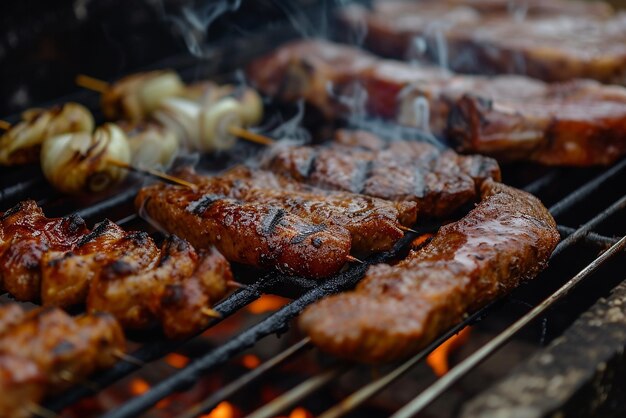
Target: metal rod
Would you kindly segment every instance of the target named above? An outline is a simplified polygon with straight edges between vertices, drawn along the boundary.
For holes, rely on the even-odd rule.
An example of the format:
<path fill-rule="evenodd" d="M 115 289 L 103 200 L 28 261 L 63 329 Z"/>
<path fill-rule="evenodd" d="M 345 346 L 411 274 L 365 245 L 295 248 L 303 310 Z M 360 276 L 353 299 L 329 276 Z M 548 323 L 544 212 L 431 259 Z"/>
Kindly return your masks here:
<path fill-rule="evenodd" d="M 207 413 L 213 409 L 221 402 L 281 364 L 293 356 L 310 347 L 310 339 L 306 337 L 270 359 L 266 361 L 254 369 L 238 378 L 214 393 L 204 401 L 192 407 L 177 418 L 194 418 L 201 414 Z"/>
<path fill-rule="evenodd" d="M 536 180 L 525 186 L 523 189 L 525 191 L 532 194 L 536 194 L 546 187 L 551 183 L 558 177 L 560 173 L 560 169 L 554 169 Z"/>
<path fill-rule="evenodd" d="M 390 418 L 408 418 L 417 414 L 464 376 L 481 363 L 523 328 L 536 319 L 555 303 L 565 296 L 583 280 L 592 273 L 607 260 L 622 251 L 626 246 L 626 237 L 624 237 L 612 246 L 545 300 L 490 341 L 453 368 L 427 389 L 398 411 Z"/>
<path fill-rule="evenodd" d="M 339 376 L 348 370 L 348 365 L 344 364 L 326 370 L 306 380 L 289 391 L 276 398 L 251 414 L 246 418 L 270 418 L 276 416 L 289 407 L 295 405 L 299 400 L 304 398 L 332 381 Z"/>
<path fill-rule="evenodd" d="M 619 241 L 619 238 L 615 238 L 606 236 L 593 232 L 589 232 L 584 235 L 584 241 L 589 243 L 603 248 L 607 248 Z M 571 235 L 576 232 L 577 229 L 561 225 L 558 225 L 557 228 L 560 233 L 563 237 L 567 237 Z"/>
<path fill-rule="evenodd" d="M 626 166 L 626 158 L 609 169 L 588 182 L 549 208 L 549 210 L 555 218 L 561 215 L 573 206 L 586 198 L 600 187 L 602 183 L 608 180 L 612 177 L 620 173 Z"/>

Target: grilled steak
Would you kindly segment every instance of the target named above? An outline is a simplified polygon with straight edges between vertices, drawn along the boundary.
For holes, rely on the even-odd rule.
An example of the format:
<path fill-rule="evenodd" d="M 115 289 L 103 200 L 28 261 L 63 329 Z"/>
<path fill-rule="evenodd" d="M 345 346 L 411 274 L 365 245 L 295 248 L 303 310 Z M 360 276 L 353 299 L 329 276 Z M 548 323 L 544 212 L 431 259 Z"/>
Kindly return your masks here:
<path fill-rule="evenodd" d="M 135 200 L 140 211 L 169 232 L 174 233 L 188 240 L 197 248 L 207 248 L 214 245 L 228 260 L 261 268 L 275 268 L 286 273 L 315 278 L 326 277 L 339 271 L 345 263 L 351 248 L 351 237 L 349 231 L 342 227 L 309 222 L 278 207 L 255 203 L 245 203 L 234 199 L 175 186 L 158 184 L 142 189 Z"/>
<path fill-rule="evenodd" d="M 358 6 L 349 6 L 340 13 L 340 21 L 361 32 L 365 29 L 365 45 L 378 53 L 398 58 L 426 58 L 444 65 L 457 72 L 492 74 L 521 74 L 547 81 L 564 81 L 580 78 L 594 79 L 602 82 L 626 84 L 626 46 L 623 41 L 626 37 L 626 13 L 612 16 L 606 4 L 590 5 L 579 2 L 573 7 L 543 7 L 539 4 L 529 5 L 527 10 L 509 11 L 496 7 L 489 8 L 482 4 L 458 4 L 430 1 L 422 2 L 388 1 L 375 1 L 373 12 Z M 526 12 L 526 19 L 518 18 Z"/>
<path fill-rule="evenodd" d="M 385 142 L 366 132 L 340 130 L 334 143 L 328 146 L 308 147 L 280 147 L 267 161 L 266 166 L 278 173 L 321 188 L 359 193 L 393 201 L 408 201 L 416 203 L 419 216 L 441 218 L 449 215 L 463 205 L 476 199 L 477 189 L 486 178 L 501 179 L 498 164 L 489 158 L 480 156 L 460 156 L 450 150 L 443 151 L 433 145 L 424 142 L 410 141 Z"/>
<path fill-rule="evenodd" d="M 307 308 L 300 318 L 300 326 L 318 347 L 337 356 L 370 363 L 386 362 L 406 356 L 423 347 L 447 329 L 460 321 L 466 313 L 476 310 L 513 289 L 522 281 L 534 278 L 545 266 L 551 253 L 560 239 L 555 222 L 541 202 L 531 195 L 519 190 L 488 180 L 482 185 L 482 202 L 460 221 L 443 226 L 430 243 L 422 249 L 412 252 L 405 260 L 393 266 L 383 264 L 370 267 L 364 279 L 354 291 L 329 297 Z"/>
<path fill-rule="evenodd" d="M 550 165 L 569 165 L 582 166 L 611 163 L 626 153 L 626 89 L 583 80 L 550 84 L 518 76 L 483 77 L 454 75 L 442 70 L 412 66 L 401 62 L 378 59 L 358 49 L 319 41 L 298 41 L 283 46 L 273 53 L 253 62 L 248 72 L 254 83 L 267 94 L 286 100 L 303 98 L 331 117 L 352 111 L 345 104 L 344 96 L 354 91 L 355 85 L 366 92 L 367 100 L 366 107 L 371 113 L 406 124 L 430 129 L 438 135 L 446 135 L 464 151 L 484 153 L 506 161 L 527 160 Z"/>

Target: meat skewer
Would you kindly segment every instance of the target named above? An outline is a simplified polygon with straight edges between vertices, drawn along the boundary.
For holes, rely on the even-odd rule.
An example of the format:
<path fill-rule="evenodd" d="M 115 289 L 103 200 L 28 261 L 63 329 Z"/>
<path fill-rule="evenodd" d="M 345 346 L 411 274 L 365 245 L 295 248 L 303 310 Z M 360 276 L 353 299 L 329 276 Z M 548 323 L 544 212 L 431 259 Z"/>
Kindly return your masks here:
<path fill-rule="evenodd" d="M 354 291 L 329 297 L 307 308 L 300 318 L 300 326 L 318 347 L 337 356 L 368 363 L 387 362 L 407 356 L 423 347 L 443 332 L 461 320 L 465 314 L 478 309 L 515 288 L 520 282 L 534 278 L 545 266 L 560 238 L 554 220 L 538 199 L 525 192 L 488 180 L 483 183 L 481 190 L 482 202 L 461 220 L 443 226 L 428 245 L 419 250 L 411 252 L 407 258 L 394 266 L 382 264 L 371 267 Z"/>
<path fill-rule="evenodd" d="M 161 252 L 146 232 L 127 232 L 108 220 L 99 224 L 90 232 L 79 217 L 48 219 L 34 201 L 26 201 L 19 204 L 0 218 L 0 258 L 4 263 L 0 268 L 3 287 L 21 301 L 37 301 L 41 298 L 44 305 L 66 307 L 86 303 L 88 311 L 118 313 L 116 306 L 128 306 L 130 314 L 139 312 L 143 302 L 154 300 L 149 307 L 150 318 L 161 320 L 166 335 L 172 338 L 184 338 L 205 328 L 209 317 L 220 316 L 209 306 L 222 298 L 233 282 L 229 266 L 222 255 L 212 250 L 196 252 L 187 242 L 175 237 L 169 237 Z M 103 283 L 112 283 L 133 289 L 133 296 L 122 290 L 112 297 L 99 294 L 94 296 L 94 283 L 99 283 L 98 289 L 102 291 Z M 176 259 L 172 252 L 176 248 L 184 249 L 187 256 L 186 263 L 167 264 Z M 0 337 L 5 327 L 21 319 L 8 311 L 2 315 L 8 323 L 0 322 Z M 143 278 L 142 280 L 116 279 L 130 275 Z M 126 316 L 120 316 L 119 320 L 126 326 Z M 149 326 L 155 321 L 143 321 L 142 325 Z M 198 315 L 208 318 L 198 321 Z M 196 309 L 195 317 L 191 312 Z"/>
<path fill-rule="evenodd" d="M 275 152 L 269 151 L 263 166 L 275 172 L 324 189 L 347 191 L 399 202 L 407 201 L 416 203 L 419 217 L 447 217 L 462 206 L 475 200 L 481 183 L 486 179 L 500 180 L 500 171 L 497 163 L 486 156 L 459 156 L 451 150 L 441 150 L 435 146 L 424 142 L 410 141 L 385 141 L 367 132 L 339 130 L 336 134 L 334 143 L 324 146 L 281 147 Z"/>
<path fill-rule="evenodd" d="M 586 166 L 600 164 L 610 164 L 626 153 L 626 89 L 618 86 L 604 86 L 594 81 L 582 80 L 551 84 L 519 76 L 482 77 L 453 74 L 436 68 L 412 66 L 402 62 L 380 59 L 356 48 L 319 41 L 296 41 L 281 47 L 274 52 L 253 62 L 248 69 L 248 75 L 257 87 L 266 94 L 289 102 L 303 98 L 331 118 L 351 112 L 342 99 L 356 91 L 365 91 L 367 99 L 365 106 L 368 112 L 386 118 L 394 119 L 400 123 L 429 129 L 435 134 L 449 137 L 463 151 L 493 156 L 502 161 L 526 160 L 548 165 Z"/>
<path fill-rule="evenodd" d="M 349 231 L 338 226 L 311 223 L 280 208 L 256 203 L 248 203 L 218 195 L 188 190 L 176 186 L 155 185 L 140 190 L 135 202 L 139 212 L 144 214 L 163 228 L 188 240 L 197 248 L 205 248 L 214 245 L 228 260 L 260 268 L 275 268 L 286 273 L 315 278 L 326 277 L 339 271 L 345 264 L 351 248 L 351 237 Z"/>
<path fill-rule="evenodd" d="M 93 372 L 109 367 L 115 363 L 119 353 L 123 353 L 125 342 L 121 328 L 111 316 L 102 314 L 81 316 L 75 319 L 58 309 L 41 309 L 26 313 L 16 304 L 4 305 L 0 311 L 0 322 L 6 323 L 4 315 L 15 315 L 17 311 L 22 311 L 20 320 L 0 332 L 0 386 L 3 390 L 3 395 L 0 400 L 0 415 L 9 418 L 23 418 L 30 417 L 32 411 L 44 410 L 37 405 L 47 396 L 55 394 L 82 380 Z"/>
<path fill-rule="evenodd" d="M 345 228 L 350 232 L 352 239 L 352 253 L 360 257 L 391 249 L 396 242 L 403 236 L 403 229 L 414 224 L 417 216 L 416 205 L 411 202 L 392 202 L 351 193 L 327 191 L 311 188 L 283 177 L 277 176 L 270 172 L 250 169 L 239 165 L 219 176 L 207 177 L 190 172 L 178 173 L 179 176 L 196 184 L 199 191 L 209 194 L 222 195 L 245 202 L 262 204 L 280 208 L 313 223 L 320 224 L 334 225 Z"/>

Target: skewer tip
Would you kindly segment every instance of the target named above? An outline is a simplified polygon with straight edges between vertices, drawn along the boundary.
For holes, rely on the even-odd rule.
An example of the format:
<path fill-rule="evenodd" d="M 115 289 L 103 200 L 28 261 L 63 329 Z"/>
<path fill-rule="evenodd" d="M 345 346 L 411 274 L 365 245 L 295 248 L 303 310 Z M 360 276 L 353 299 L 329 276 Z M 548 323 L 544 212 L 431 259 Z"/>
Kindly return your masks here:
<path fill-rule="evenodd" d="M 361 260 L 357 258 L 350 255 L 348 255 L 347 257 L 346 255 L 346 260 L 350 262 L 361 263 L 359 264 L 364 264 L 364 261 Z"/>
<path fill-rule="evenodd" d="M 236 288 L 247 288 L 248 286 L 241 283 L 237 282 L 233 280 L 228 280 L 226 283 L 227 287 Z"/>
<path fill-rule="evenodd" d="M 145 362 L 124 352 L 120 350 L 115 350 L 113 353 L 114 356 L 123 361 L 142 367 L 146 364 Z"/>
<path fill-rule="evenodd" d="M 12 125 L 7 121 L 4 120 L 0 120 L 0 129 L 3 130 L 8 130 L 10 129 Z"/>
<path fill-rule="evenodd" d="M 211 308 L 206 307 L 201 309 L 201 312 L 205 315 L 209 317 L 215 318 L 219 319 L 222 318 L 222 314 L 219 312 Z"/>
<path fill-rule="evenodd" d="M 109 88 L 109 84 L 105 81 L 101 80 L 82 74 L 78 74 L 75 79 L 75 83 L 79 86 L 87 89 L 101 93 L 105 93 Z"/>
<path fill-rule="evenodd" d="M 246 140 L 252 142 L 266 146 L 273 145 L 275 141 L 273 139 L 261 134 L 256 133 L 238 126 L 231 126 L 228 131 L 233 135 Z"/>
<path fill-rule="evenodd" d="M 399 225 L 398 228 L 403 231 L 406 232 L 417 233 L 419 232 L 411 228 L 401 225 Z"/>

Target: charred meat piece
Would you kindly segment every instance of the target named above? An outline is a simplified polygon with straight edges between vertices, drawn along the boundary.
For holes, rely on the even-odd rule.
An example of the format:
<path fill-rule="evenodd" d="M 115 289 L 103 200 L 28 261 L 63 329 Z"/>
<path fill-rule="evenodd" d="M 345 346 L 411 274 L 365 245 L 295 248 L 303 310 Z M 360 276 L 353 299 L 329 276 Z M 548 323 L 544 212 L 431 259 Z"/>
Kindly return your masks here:
<path fill-rule="evenodd" d="M 622 41 L 626 36 L 626 16 L 621 14 L 613 16 L 606 4 L 584 4 L 587 2 L 574 2 L 574 6 L 562 7 L 572 2 L 562 2 L 561 7 L 543 7 L 539 4 L 531 4 L 519 13 L 526 13 L 526 19 L 516 19 L 516 14 L 506 10 L 505 2 L 487 8 L 484 2 L 468 4 L 434 1 L 419 2 L 389 1 L 374 1 L 374 9 L 369 11 L 359 6 L 346 7 L 340 14 L 340 20 L 347 26 L 365 33 L 364 44 L 379 54 L 399 58 L 429 59 L 434 62 L 442 63 L 457 72 L 490 74 L 516 73 L 547 81 L 566 81 L 579 78 L 587 78 L 609 83 L 626 84 L 626 47 Z M 442 58 L 438 44 L 443 40 L 446 44 L 446 56 Z"/>
<path fill-rule="evenodd" d="M 214 245 L 228 260 L 261 268 L 274 268 L 287 273 L 316 278 L 325 277 L 338 272 L 345 263 L 351 247 L 351 237 L 349 231 L 341 227 L 309 222 L 278 207 L 254 203 L 243 203 L 234 199 L 179 187 L 158 184 L 142 189 L 136 198 L 136 205 L 141 213 L 145 214 L 169 232 L 174 233 L 188 240 L 197 248 L 208 248 Z"/>
<path fill-rule="evenodd" d="M 466 313 L 476 310 L 513 289 L 522 281 L 534 278 L 545 266 L 551 253 L 560 239 L 555 222 L 541 202 L 531 195 L 516 189 L 488 180 L 482 185 L 482 200 L 477 207 L 459 221 L 443 226 L 430 243 L 420 250 L 414 251 L 404 260 L 395 266 L 381 264 L 371 267 L 355 291 L 329 297 L 307 308 L 300 318 L 300 326 L 321 349 L 337 356 L 372 363 L 386 362 L 407 356 L 423 347 L 447 329 L 460 321 Z"/>
<path fill-rule="evenodd" d="M 47 392 L 54 393 L 62 390 L 82 380 L 95 371 L 110 366 L 116 362 L 115 352 L 123 352 L 125 345 L 124 335 L 118 323 L 109 315 L 89 315 L 73 318 L 59 309 L 42 309 L 30 312 L 22 322 L 8 330 L 0 339 L 0 356 L 13 356 L 34 362 L 46 378 Z"/>
<path fill-rule="evenodd" d="M 14 296 L 17 300 L 28 301 L 38 300 L 40 295 L 41 272 L 40 267 L 42 257 L 48 251 L 67 251 L 73 249 L 82 237 L 88 233 L 85 223 L 80 217 L 73 215 L 62 218 L 46 218 L 41 210 L 34 201 L 28 200 L 20 203 L 5 213 L 0 219 L 0 282 L 3 288 Z"/>
<path fill-rule="evenodd" d="M 84 236 L 70 252 L 50 251 L 44 254 L 41 265 L 42 279 L 41 298 L 44 306 L 55 306 L 66 307 L 85 302 L 90 284 L 99 273 L 103 266 L 115 260 L 119 260 L 134 266 L 138 269 L 146 268 L 156 263 L 159 256 L 159 250 L 147 233 L 133 231 L 127 232 L 111 221 L 106 220 L 95 226 L 92 232 Z"/>
<path fill-rule="evenodd" d="M 315 186 L 335 190 L 343 190 L 393 201 L 409 201 L 417 204 L 418 215 L 428 217 L 446 217 L 463 205 L 476 199 L 477 189 L 486 178 L 501 179 L 498 164 L 489 158 L 478 156 L 460 156 L 450 150 L 444 151 L 428 143 L 412 141 L 400 141 L 386 142 L 359 131 L 339 131 L 337 135 L 338 140 L 329 146 L 307 147 L 282 147 L 267 160 L 266 166 L 278 173 Z"/>
<path fill-rule="evenodd" d="M 0 416 L 7 418 L 29 418 L 33 415 L 28 405 L 35 404 L 39 404 L 43 399 L 45 394 L 47 379 L 45 375 L 34 361 L 21 357 L 10 355 L 0 355 L 0 390 L 2 394 L 0 398 Z"/>
<path fill-rule="evenodd" d="M 199 186 L 204 193 L 220 194 L 243 201 L 279 207 L 292 214 L 314 223 L 340 226 L 345 228 L 350 232 L 352 239 L 352 252 L 357 256 L 366 256 L 376 252 L 388 250 L 404 235 L 401 226 L 411 227 L 415 222 L 417 213 L 415 202 L 391 202 L 357 194 L 316 189 L 266 171 L 253 170 L 243 166 L 238 166 L 219 176 L 208 177 L 189 172 L 179 173 L 181 177 Z"/>
<path fill-rule="evenodd" d="M 87 306 L 90 312 L 109 312 L 126 328 L 145 329 L 157 321 L 161 324 L 167 338 L 182 338 L 191 336 L 205 329 L 211 320 L 202 309 L 209 307 L 224 296 L 227 290 L 227 281 L 233 280 L 229 265 L 222 255 L 213 249 L 197 253 L 189 243 L 175 236 L 171 236 L 164 242 L 158 263 L 154 268 L 141 270 L 135 265 L 121 260 L 113 262 L 104 268 L 102 272 L 94 281 L 90 289 Z"/>
<path fill-rule="evenodd" d="M 0 338 L 9 330 L 16 325 L 22 322 L 26 316 L 26 312 L 21 308 L 19 304 L 13 303 L 7 303 L 9 304 L 0 305 Z"/>
<path fill-rule="evenodd" d="M 326 87 L 351 80 L 366 92 L 367 101 L 366 106 L 371 113 L 409 125 L 430 128 L 435 134 L 446 135 L 465 152 L 478 152 L 495 156 L 504 161 L 525 160 L 550 165 L 586 166 L 600 164 L 610 164 L 626 153 L 626 144 L 624 140 L 626 121 L 626 89 L 618 86 L 604 86 L 596 82 L 584 80 L 549 84 L 521 76 L 505 76 L 489 77 L 457 75 L 433 68 L 416 67 L 402 62 L 378 59 L 358 49 L 319 41 L 301 41 L 285 45 L 272 54 L 261 58 L 251 64 L 248 75 L 265 94 L 274 95 L 283 100 L 291 100 L 295 96 L 318 106 L 325 106 L 323 110 L 330 118 L 351 111 L 341 104 L 347 102 Z M 286 93 L 294 72 L 298 72 L 298 91 Z M 364 63 L 358 67 L 341 66 L 346 56 Z M 338 77 L 335 67 L 345 69 Z"/>

